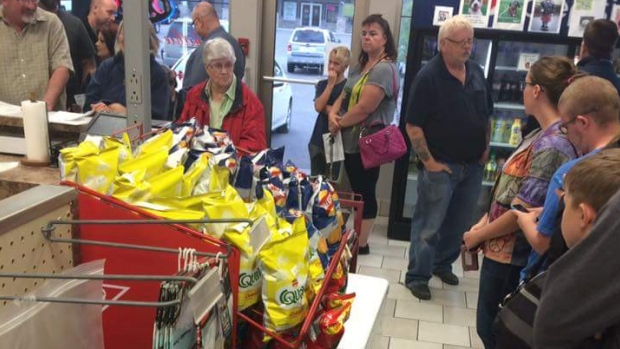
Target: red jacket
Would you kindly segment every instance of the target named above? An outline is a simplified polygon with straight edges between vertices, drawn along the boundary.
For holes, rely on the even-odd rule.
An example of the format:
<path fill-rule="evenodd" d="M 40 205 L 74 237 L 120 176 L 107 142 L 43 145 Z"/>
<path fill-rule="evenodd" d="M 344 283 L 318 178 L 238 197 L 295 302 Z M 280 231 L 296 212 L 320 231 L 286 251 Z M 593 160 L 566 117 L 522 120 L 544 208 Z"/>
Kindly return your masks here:
<path fill-rule="evenodd" d="M 267 147 L 265 131 L 265 114 L 262 104 L 256 95 L 244 83 L 237 79 L 237 85 L 235 93 L 235 99 L 230 111 L 224 118 L 222 124 L 222 129 L 228 132 L 235 146 L 241 148 L 241 153 L 262 151 Z M 195 117 L 199 125 L 208 127 L 209 123 L 209 102 L 205 91 L 206 81 L 195 86 L 189 90 L 179 121 L 183 122 Z"/>

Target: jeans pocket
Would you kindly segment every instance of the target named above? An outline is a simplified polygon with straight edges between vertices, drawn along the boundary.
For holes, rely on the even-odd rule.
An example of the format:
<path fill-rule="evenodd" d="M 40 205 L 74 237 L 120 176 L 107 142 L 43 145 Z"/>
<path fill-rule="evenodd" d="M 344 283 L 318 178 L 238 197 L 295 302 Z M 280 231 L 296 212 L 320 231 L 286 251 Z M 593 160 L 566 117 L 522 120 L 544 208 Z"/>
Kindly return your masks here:
<path fill-rule="evenodd" d="M 449 182 L 449 173 L 445 171 L 433 172 L 424 169 L 423 173 L 423 177 L 425 181 L 431 184 L 437 185 L 441 185 L 446 184 Z"/>

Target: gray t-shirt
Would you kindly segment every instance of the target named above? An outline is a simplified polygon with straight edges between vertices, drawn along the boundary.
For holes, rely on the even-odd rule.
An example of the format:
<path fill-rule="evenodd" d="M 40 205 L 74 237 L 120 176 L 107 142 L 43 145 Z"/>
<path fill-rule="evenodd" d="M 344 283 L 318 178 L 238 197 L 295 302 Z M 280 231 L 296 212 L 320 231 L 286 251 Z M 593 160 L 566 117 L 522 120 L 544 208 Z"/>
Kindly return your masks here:
<path fill-rule="evenodd" d="M 385 61 L 381 61 L 368 72 L 369 75 L 365 85 L 374 85 L 380 88 L 384 91 L 384 97 L 375 111 L 370 114 L 367 119 L 358 124 L 342 129 L 343 145 L 345 153 L 352 154 L 359 153 L 358 139 L 362 125 L 367 125 L 376 120 L 382 121 L 384 125 L 388 125 L 392 122 L 396 107 L 396 103 L 395 96 L 398 92 L 400 82 L 396 74 L 396 67 L 393 62 Z M 357 82 L 364 76 L 360 74 L 360 65 L 350 69 L 348 80 L 343 90 L 344 96 L 340 114 L 343 115 L 347 111 L 352 89 Z"/>

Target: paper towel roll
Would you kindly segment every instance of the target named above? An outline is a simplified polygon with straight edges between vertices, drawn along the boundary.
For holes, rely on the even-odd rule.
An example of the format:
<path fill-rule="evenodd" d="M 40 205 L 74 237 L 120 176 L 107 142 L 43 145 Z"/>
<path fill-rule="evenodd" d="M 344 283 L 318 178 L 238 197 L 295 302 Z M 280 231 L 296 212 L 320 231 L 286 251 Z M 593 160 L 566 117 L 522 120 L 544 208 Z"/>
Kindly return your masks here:
<path fill-rule="evenodd" d="M 49 138 L 47 116 L 47 111 L 45 102 L 39 101 L 32 102 L 28 100 L 21 103 L 25 138 L 26 142 L 26 157 L 28 161 L 37 162 L 49 162 L 50 158 L 49 149 Z"/>

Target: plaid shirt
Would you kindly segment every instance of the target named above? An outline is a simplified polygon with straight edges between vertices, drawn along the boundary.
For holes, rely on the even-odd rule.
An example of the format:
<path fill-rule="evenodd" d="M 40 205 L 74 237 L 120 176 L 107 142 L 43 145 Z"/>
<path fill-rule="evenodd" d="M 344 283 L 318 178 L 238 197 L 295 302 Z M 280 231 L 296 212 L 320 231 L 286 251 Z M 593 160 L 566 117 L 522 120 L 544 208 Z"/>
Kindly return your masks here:
<path fill-rule="evenodd" d="M 7 23 L 4 17 L 4 9 L 0 5 L 0 45 L 2 53 L 0 55 L 0 101 L 18 105 L 24 100 L 29 99 L 30 93 L 34 92 L 37 99 L 42 100 L 53 72 L 60 67 L 66 67 L 73 72 L 73 67 L 67 39 L 64 28 L 60 20 L 56 15 L 40 9 L 36 10 L 35 15 L 36 23 L 27 25 L 20 34 Z M 63 92 L 57 102 L 55 109 L 65 109 L 65 93 Z"/>

